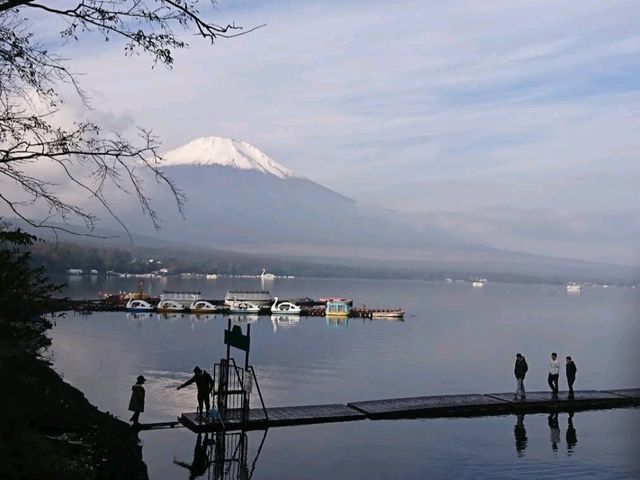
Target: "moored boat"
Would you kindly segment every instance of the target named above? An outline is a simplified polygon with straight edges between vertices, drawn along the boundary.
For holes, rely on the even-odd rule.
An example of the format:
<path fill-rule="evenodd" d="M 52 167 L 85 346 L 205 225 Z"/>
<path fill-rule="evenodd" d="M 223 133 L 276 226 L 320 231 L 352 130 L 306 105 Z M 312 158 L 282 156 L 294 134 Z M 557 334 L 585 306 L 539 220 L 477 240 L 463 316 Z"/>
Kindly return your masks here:
<path fill-rule="evenodd" d="M 574 283 L 570 283 L 566 285 L 566 291 L 572 293 L 580 293 L 581 291 L 581 285 L 579 284 Z"/>
<path fill-rule="evenodd" d="M 230 305 L 229 310 L 231 313 L 250 314 L 255 314 L 260 312 L 260 306 L 249 302 L 245 302 L 239 301 L 241 302 L 234 302 Z"/>
<path fill-rule="evenodd" d="M 155 307 L 147 301 L 140 299 L 129 299 L 124 309 L 129 312 L 148 312 L 153 311 Z"/>
<path fill-rule="evenodd" d="M 243 302 L 249 303 L 260 306 L 267 306 L 272 304 L 272 298 L 269 292 L 264 290 L 255 290 L 251 291 L 245 290 L 230 290 L 226 292 L 224 300 L 225 304 L 231 307 L 234 303 Z"/>
<path fill-rule="evenodd" d="M 186 311 L 186 307 L 182 304 L 177 301 L 173 300 L 161 300 L 155 309 L 159 312 L 169 313 L 173 312 L 178 313 Z"/>
<path fill-rule="evenodd" d="M 343 299 L 339 300 L 330 300 L 326 302 L 325 313 L 326 316 L 338 316 L 345 317 L 349 316 L 351 311 L 352 301 Z"/>
<path fill-rule="evenodd" d="M 377 310 L 372 312 L 372 318 L 402 318 L 405 313 L 402 309 L 388 309 L 386 310 Z"/>
<path fill-rule="evenodd" d="M 214 304 L 208 301 L 204 300 L 198 300 L 191 303 L 189 307 L 190 312 L 195 313 L 212 313 L 222 311 L 222 306 Z"/>
<path fill-rule="evenodd" d="M 286 301 L 278 303 L 278 297 L 274 297 L 274 302 L 271 308 L 272 314 L 289 315 L 299 315 L 301 312 L 301 307 L 291 302 Z"/>

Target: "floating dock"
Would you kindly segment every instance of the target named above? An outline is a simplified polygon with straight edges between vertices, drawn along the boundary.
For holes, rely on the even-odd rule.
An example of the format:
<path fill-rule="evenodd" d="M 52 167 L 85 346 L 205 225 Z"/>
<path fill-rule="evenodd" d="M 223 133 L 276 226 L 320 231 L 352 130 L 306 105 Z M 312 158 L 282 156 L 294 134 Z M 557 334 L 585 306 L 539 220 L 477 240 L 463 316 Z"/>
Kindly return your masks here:
<path fill-rule="evenodd" d="M 530 392 L 524 400 L 515 400 L 513 393 L 472 394 L 416 397 L 354 402 L 346 404 L 317 405 L 267 408 L 266 413 L 261 409 L 250 410 L 248 421 L 243 423 L 239 411 L 228 411 L 228 418 L 223 425 L 219 420 L 201 419 L 197 413 L 183 413 L 179 419 L 180 423 L 191 430 L 199 433 L 226 430 L 254 430 L 275 427 L 363 420 L 414 418 L 462 417 L 500 415 L 515 413 L 531 413 L 588 410 L 640 406 L 640 388 L 602 391 L 576 391 L 572 399 L 565 391 L 554 397 L 548 392 Z"/>
<path fill-rule="evenodd" d="M 261 409 L 250 410 L 248 421 L 243 424 L 241 420 L 241 413 L 238 409 L 230 411 L 228 417 L 224 422 L 224 429 L 221 422 L 204 418 L 201 419 L 197 413 L 183 413 L 178 421 L 191 430 L 199 433 L 223 430 L 235 430 L 242 429 L 249 430 L 264 429 L 272 427 L 324 423 L 331 423 L 348 421 L 363 420 L 367 418 L 365 414 L 342 404 L 329 404 L 327 405 L 319 405 L 284 407 L 267 408 L 266 413 Z"/>
<path fill-rule="evenodd" d="M 127 312 L 125 304 L 109 302 L 103 299 L 80 300 L 66 299 L 52 299 L 52 304 L 51 311 L 62 311 L 66 310 L 86 314 L 90 314 L 94 312 Z M 355 307 L 350 310 L 348 317 L 355 318 L 365 318 L 372 319 L 381 314 L 399 309 L 391 309 L 360 307 Z M 182 314 L 187 314 L 192 313 L 199 314 L 222 315 L 244 315 L 237 313 L 231 313 L 226 306 L 221 309 L 210 312 L 192 312 L 187 308 L 182 311 L 177 311 L 173 312 L 152 310 L 144 313 Z M 304 317 L 325 317 L 325 307 L 313 306 L 303 306 L 299 316 Z M 260 312 L 254 315 L 272 315 L 270 304 L 261 308 Z M 395 317 L 385 317 L 386 320 L 394 320 L 403 321 L 403 315 Z M 206 300 L 222 306 L 223 300 Z M 276 313 L 273 315 L 280 315 Z"/>

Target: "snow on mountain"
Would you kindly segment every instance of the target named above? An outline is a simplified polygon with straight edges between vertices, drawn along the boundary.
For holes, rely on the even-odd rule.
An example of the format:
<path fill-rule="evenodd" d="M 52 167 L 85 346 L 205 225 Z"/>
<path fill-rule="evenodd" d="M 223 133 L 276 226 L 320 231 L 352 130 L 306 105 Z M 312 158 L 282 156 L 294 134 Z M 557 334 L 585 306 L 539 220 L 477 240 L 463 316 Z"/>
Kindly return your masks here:
<path fill-rule="evenodd" d="M 213 165 L 230 167 L 241 170 L 253 170 L 272 175 L 282 179 L 289 178 L 301 178 L 301 176 L 277 162 L 255 147 L 244 141 L 215 136 L 197 138 L 184 145 L 163 154 L 163 166 L 182 166 L 186 165 L 199 166 Z"/>

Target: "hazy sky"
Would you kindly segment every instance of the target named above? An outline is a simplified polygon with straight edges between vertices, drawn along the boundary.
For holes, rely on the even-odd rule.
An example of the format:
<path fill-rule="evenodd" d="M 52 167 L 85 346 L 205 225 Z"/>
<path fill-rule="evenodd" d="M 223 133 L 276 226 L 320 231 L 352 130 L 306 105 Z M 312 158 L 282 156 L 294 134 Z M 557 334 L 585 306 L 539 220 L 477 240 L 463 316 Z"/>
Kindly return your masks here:
<path fill-rule="evenodd" d="M 265 23 L 269 26 L 240 38 L 218 41 L 214 48 L 194 37 L 189 50 L 176 53 L 175 69 L 152 68 L 148 58 L 124 58 L 122 44 L 91 39 L 65 46 L 73 71 L 84 73 L 81 84 L 92 94 L 96 110 L 93 115 L 113 127 L 131 127 L 134 123 L 155 129 L 169 149 L 206 134 L 246 139 L 286 166 L 354 198 L 416 212 L 436 210 L 468 211 L 485 207 L 557 210 L 573 214 L 607 210 L 638 212 L 640 160 L 640 2 L 591 0 L 375 1 L 220 1 L 213 16 L 220 25 L 232 21 L 249 27 Z M 52 31 L 49 23 L 40 31 Z"/>

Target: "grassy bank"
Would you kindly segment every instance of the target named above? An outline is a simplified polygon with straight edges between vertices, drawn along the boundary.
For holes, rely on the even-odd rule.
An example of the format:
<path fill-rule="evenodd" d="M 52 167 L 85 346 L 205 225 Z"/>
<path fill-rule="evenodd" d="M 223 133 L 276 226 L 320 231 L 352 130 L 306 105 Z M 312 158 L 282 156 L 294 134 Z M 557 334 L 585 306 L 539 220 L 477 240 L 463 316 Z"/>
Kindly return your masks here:
<path fill-rule="evenodd" d="M 127 424 L 91 405 L 81 392 L 65 382 L 38 353 L 49 343 L 44 333 L 49 325 L 41 321 L 12 323 L 0 318 L 0 478 L 4 480 L 15 479 L 147 479 L 147 472 L 135 435 Z"/>

